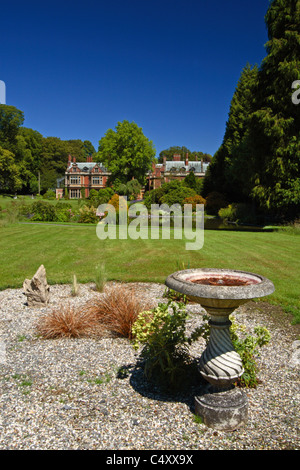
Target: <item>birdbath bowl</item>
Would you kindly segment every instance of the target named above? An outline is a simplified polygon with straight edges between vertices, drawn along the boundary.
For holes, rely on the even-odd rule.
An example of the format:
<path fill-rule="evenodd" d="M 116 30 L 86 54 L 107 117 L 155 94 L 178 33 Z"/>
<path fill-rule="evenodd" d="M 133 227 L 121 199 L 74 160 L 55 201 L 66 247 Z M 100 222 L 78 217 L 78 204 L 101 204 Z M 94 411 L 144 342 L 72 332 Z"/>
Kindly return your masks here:
<path fill-rule="evenodd" d="M 205 424 L 219 429 L 230 430 L 235 429 L 245 423 L 247 418 L 247 399 L 245 394 L 233 385 L 244 372 L 241 358 L 234 348 L 230 336 L 230 330 L 231 322 L 228 316 L 241 305 L 255 298 L 259 298 L 271 294 L 275 290 L 272 282 L 263 276 L 249 272 L 234 270 L 205 268 L 201 269 L 189 269 L 176 272 L 167 277 L 165 283 L 168 287 L 187 296 L 191 300 L 199 304 L 209 313 L 210 336 L 208 344 L 199 360 L 199 371 L 208 384 L 202 396 L 195 397 L 195 412 L 203 417 Z"/>

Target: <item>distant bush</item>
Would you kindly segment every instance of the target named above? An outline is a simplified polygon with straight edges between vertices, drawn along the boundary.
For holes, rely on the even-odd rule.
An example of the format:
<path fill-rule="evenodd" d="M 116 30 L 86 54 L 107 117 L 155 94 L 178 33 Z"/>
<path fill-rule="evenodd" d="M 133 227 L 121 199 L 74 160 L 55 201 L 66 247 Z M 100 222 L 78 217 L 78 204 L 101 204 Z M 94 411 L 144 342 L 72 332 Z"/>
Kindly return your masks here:
<path fill-rule="evenodd" d="M 211 215 L 217 215 L 219 210 L 228 206 L 228 203 L 224 195 L 218 192 L 212 192 L 207 195 L 206 200 L 206 212 Z"/>
<path fill-rule="evenodd" d="M 31 220 L 36 221 L 55 221 L 56 213 L 54 205 L 50 204 L 45 201 L 35 201 L 29 208 L 28 206 L 29 213 L 33 214 Z"/>
<path fill-rule="evenodd" d="M 53 200 L 56 199 L 56 195 L 54 191 L 49 189 L 50 190 L 47 190 L 45 194 L 43 196 L 44 200 L 45 199 Z"/>
<path fill-rule="evenodd" d="M 72 209 L 72 205 L 70 203 L 61 201 L 58 201 L 56 205 L 55 206 L 56 209 Z"/>
<path fill-rule="evenodd" d="M 224 222 L 229 221 L 236 221 L 237 217 L 237 213 L 236 206 L 231 204 L 224 208 L 221 208 L 218 212 L 219 217 L 223 219 Z"/>
<path fill-rule="evenodd" d="M 194 195 L 196 196 L 190 196 L 185 198 L 183 202 L 183 204 L 192 204 L 192 208 L 194 212 L 196 209 L 196 204 L 201 204 L 205 205 L 206 201 L 203 197 L 199 195 Z"/>
<path fill-rule="evenodd" d="M 107 203 L 114 194 L 114 192 L 111 188 L 107 187 L 108 188 L 102 188 L 98 191 L 97 191 L 93 189 L 91 191 L 88 199 L 84 201 L 85 205 L 96 207 L 97 207 L 101 204 L 103 204 Z"/>
<path fill-rule="evenodd" d="M 225 221 L 229 221 L 246 224 L 255 224 L 257 221 L 255 211 L 252 205 L 243 203 L 239 203 L 235 204 L 231 204 L 224 208 L 222 208 L 218 211 L 218 215 Z"/>
<path fill-rule="evenodd" d="M 81 223 L 96 223 L 99 221 L 99 217 L 96 216 L 96 208 L 92 206 L 90 207 L 86 205 L 79 209 L 79 213 L 78 222 Z"/>
<path fill-rule="evenodd" d="M 55 211 L 55 217 L 54 221 L 59 222 L 69 222 L 73 219 L 74 215 L 74 213 L 71 208 L 57 208 L 56 206 Z"/>
<path fill-rule="evenodd" d="M 182 186 L 167 192 L 167 193 L 163 195 L 161 199 L 161 203 L 166 204 L 171 207 L 174 204 L 178 204 L 182 206 L 183 206 L 184 202 L 185 199 L 190 197 L 191 198 L 196 196 L 196 192 L 192 189 L 187 187 Z"/>

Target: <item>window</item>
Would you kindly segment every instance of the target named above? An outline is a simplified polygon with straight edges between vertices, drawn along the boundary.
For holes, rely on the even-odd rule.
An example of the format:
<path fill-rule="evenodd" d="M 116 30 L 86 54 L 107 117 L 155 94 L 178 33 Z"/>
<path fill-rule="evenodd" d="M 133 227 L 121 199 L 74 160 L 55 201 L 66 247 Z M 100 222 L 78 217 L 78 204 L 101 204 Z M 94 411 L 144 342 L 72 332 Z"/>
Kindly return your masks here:
<path fill-rule="evenodd" d="M 70 178 L 70 184 L 80 184 L 81 182 L 80 176 L 71 175 Z"/>
<path fill-rule="evenodd" d="M 102 177 L 98 176 L 93 176 L 92 179 L 92 184 L 95 185 L 102 185 L 103 179 Z"/>
<path fill-rule="evenodd" d="M 73 198 L 76 199 L 80 198 L 80 190 L 78 189 L 71 189 L 70 192 L 70 198 L 73 199 Z"/>

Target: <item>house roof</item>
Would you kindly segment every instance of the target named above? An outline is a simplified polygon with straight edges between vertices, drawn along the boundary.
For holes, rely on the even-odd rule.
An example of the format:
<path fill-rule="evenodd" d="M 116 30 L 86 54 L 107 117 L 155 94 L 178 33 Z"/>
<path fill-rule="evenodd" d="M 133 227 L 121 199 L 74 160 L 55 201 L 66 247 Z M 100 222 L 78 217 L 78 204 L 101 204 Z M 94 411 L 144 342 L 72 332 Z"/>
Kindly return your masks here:
<path fill-rule="evenodd" d="M 174 168 L 179 170 L 183 168 L 187 171 L 192 171 L 193 168 L 196 173 L 198 173 L 205 172 L 209 164 L 210 163 L 202 163 L 198 161 L 189 161 L 187 166 L 184 161 L 166 161 L 166 166 L 165 171 L 170 171 Z M 200 166 L 203 165 L 203 167 Z"/>
<path fill-rule="evenodd" d="M 75 167 L 79 168 L 82 172 L 86 172 L 90 173 L 92 169 L 96 166 L 97 166 L 102 169 L 102 171 L 106 172 L 107 170 L 101 162 L 77 162 L 75 163 L 70 163 L 72 164 L 68 167 L 67 171 L 70 171 L 71 168 L 75 166 Z"/>

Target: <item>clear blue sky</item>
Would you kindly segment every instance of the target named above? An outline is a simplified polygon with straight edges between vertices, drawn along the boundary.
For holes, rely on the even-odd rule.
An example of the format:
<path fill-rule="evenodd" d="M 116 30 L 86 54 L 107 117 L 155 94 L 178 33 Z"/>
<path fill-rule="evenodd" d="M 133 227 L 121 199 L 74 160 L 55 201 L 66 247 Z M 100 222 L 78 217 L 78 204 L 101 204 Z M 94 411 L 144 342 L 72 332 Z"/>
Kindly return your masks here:
<path fill-rule="evenodd" d="M 24 126 L 35 129 L 45 136 L 55 136 L 64 139 L 90 140 L 97 150 L 99 141 L 106 131 L 125 119 L 136 123 L 154 144 L 157 154 L 168 147 L 176 145 L 214 154 L 222 142 L 231 99 L 243 68 L 247 63 L 259 65 L 264 57 L 267 34 L 264 19 L 270 0 L 214 0 L 99 0 L 23 1 L 17 0 L 12 2 L 1 2 L 0 55 L 0 79 L 6 83 L 6 104 L 15 106 L 26 114 Z"/>

